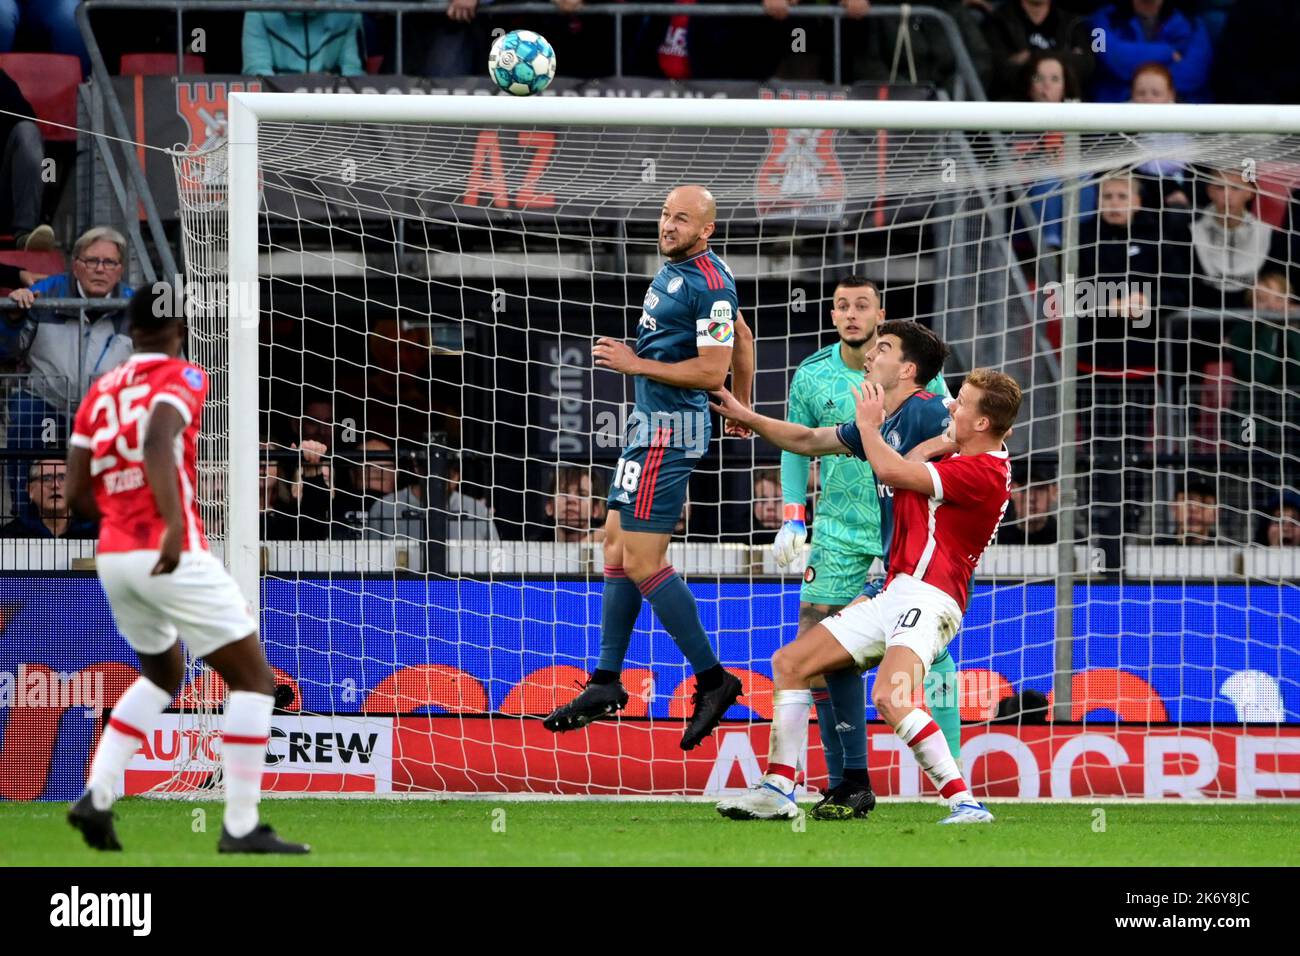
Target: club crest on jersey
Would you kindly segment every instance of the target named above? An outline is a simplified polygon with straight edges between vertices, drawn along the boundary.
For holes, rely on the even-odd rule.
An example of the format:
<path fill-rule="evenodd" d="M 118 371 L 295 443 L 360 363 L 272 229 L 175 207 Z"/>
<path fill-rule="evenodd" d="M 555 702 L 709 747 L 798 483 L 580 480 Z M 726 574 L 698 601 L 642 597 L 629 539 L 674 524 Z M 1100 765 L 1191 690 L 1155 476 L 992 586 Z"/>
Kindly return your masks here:
<path fill-rule="evenodd" d="M 656 308 L 660 303 L 660 298 L 651 290 L 646 293 L 643 305 L 646 310 Z"/>
<path fill-rule="evenodd" d="M 667 293 L 672 294 L 678 291 L 684 283 L 684 279 L 680 276 L 675 276 L 667 282 Z"/>
<path fill-rule="evenodd" d="M 196 391 L 200 391 L 203 386 L 203 375 L 197 368 L 191 367 L 186 367 L 183 372 L 182 375 L 187 385 Z"/>
<path fill-rule="evenodd" d="M 812 584 L 816 576 L 815 568 L 810 565 L 806 567 L 803 578 L 805 583 Z"/>
<path fill-rule="evenodd" d="M 892 430 L 886 434 L 886 441 L 893 449 L 898 450 L 901 448 L 902 440 L 898 430 Z"/>

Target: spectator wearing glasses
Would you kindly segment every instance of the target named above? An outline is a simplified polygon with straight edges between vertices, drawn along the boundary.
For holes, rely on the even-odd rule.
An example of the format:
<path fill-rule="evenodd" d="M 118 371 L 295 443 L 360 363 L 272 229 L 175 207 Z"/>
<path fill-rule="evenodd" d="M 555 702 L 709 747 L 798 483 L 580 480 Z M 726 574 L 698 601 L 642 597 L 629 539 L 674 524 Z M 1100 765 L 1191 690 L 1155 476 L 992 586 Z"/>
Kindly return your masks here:
<path fill-rule="evenodd" d="M 50 458 L 30 462 L 26 483 L 27 505 L 19 510 L 17 517 L 0 527 L 0 538 L 49 538 L 82 539 L 97 537 L 96 524 L 75 519 L 72 515 L 64 492 L 66 477 L 66 465 L 62 459 Z"/>
<path fill-rule="evenodd" d="M 90 229 L 74 243 L 71 271 L 35 282 L 31 287 L 15 289 L 10 295 L 20 309 L 0 322 L 0 358 L 17 359 L 29 374 L 24 386 L 13 391 L 8 402 L 8 448 L 31 448 L 62 444 L 72 403 L 85 394 L 91 382 L 129 357 L 133 349 L 125 309 L 89 307 L 81 311 L 54 311 L 31 308 L 41 298 L 126 299 L 134 290 L 122 282 L 127 240 L 113 228 L 102 226 Z M 26 476 L 20 472 L 13 478 L 19 492 Z"/>

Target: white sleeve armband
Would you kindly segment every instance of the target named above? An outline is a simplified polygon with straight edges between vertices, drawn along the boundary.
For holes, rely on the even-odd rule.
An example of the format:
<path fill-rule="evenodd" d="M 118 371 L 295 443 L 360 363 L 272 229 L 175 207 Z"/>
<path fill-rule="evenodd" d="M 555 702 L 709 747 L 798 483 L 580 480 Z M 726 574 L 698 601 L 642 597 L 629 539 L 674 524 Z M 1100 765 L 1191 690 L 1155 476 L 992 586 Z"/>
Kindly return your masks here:
<path fill-rule="evenodd" d="M 713 303 L 707 318 L 696 319 L 696 348 L 708 346 L 732 346 L 734 335 L 734 311 L 731 303 L 725 300 L 720 300 Z"/>

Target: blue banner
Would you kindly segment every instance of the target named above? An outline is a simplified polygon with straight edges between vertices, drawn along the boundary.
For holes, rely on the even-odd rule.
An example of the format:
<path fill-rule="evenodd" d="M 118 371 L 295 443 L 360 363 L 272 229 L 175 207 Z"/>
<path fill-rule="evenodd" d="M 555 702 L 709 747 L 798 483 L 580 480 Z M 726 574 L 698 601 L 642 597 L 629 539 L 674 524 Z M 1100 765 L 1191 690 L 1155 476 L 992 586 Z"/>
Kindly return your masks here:
<path fill-rule="evenodd" d="M 370 690 L 402 668 L 431 664 L 456 667 L 483 684 L 489 709 L 497 709 L 526 675 L 555 664 L 591 669 L 599 649 L 600 583 L 302 579 L 265 582 L 262 631 L 271 663 L 297 679 L 304 709 L 320 712 L 357 713 Z M 1300 588 L 1274 585 L 1081 585 L 1076 593 L 1074 670 L 1118 669 L 1151 687 L 1172 722 L 1238 722 L 1243 702 L 1264 708 L 1272 695 L 1285 722 L 1300 722 Z M 0 673 L 11 681 L 25 663 L 68 674 L 102 662 L 135 663 L 134 654 L 117 635 L 98 581 L 91 577 L 5 578 L 0 593 Z M 960 670 L 993 670 L 1015 690 L 1052 690 L 1055 603 L 1052 585 L 978 586 L 952 650 Z M 692 584 L 706 629 L 716 640 L 723 663 L 770 676 L 770 656 L 780 644 L 795 637 L 798 586 L 761 582 Z M 657 689 L 649 713 L 667 717 L 670 692 L 690 674 L 670 637 L 660 629 L 645 605 L 629 650 L 627 667 L 653 670 Z M 0 675 L 0 728 L 8 709 Z M 1088 716 L 1114 721 L 1115 713 L 1103 710 Z"/>

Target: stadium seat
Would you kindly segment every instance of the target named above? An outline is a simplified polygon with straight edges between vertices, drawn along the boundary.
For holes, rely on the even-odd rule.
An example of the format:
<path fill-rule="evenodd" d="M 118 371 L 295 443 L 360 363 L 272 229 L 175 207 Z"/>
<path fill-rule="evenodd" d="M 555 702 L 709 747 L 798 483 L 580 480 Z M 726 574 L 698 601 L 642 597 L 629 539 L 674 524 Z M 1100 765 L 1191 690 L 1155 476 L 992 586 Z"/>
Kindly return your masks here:
<path fill-rule="evenodd" d="M 0 263 L 13 266 L 39 274 L 52 275 L 59 274 L 65 271 L 68 267 L 63 253 L 53 250 L 45 252 L 28 252 L 17 250 L 5 250 L 0 253 Z"/>
<path fill-rule="evenodd" d="M 35 112 L 37 118 L 74 127 L 77 119 L 76 102 L 77 89 L 83 77 L 79 57 L 62 54 L 24 53 L 0 54 L 0 69 L 7 73 L 18 85 Z M 77 134 L 75 129 L 38 124 L 46 141 L 63 142 L 75 142 Z"/>
<path fill-rule="evenodd" d="M 121 56 L 118 74 L 125 76 L 150 76 L 155 75 L 172 76 L 176 75 L 176 56 L 171 53 L 158 53 L 128 53 Z M 205 74 L 205 62 L 203 56 L 198 54 L 185 54 L 183 58 L 183 74 Z"/>

